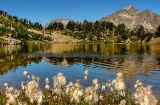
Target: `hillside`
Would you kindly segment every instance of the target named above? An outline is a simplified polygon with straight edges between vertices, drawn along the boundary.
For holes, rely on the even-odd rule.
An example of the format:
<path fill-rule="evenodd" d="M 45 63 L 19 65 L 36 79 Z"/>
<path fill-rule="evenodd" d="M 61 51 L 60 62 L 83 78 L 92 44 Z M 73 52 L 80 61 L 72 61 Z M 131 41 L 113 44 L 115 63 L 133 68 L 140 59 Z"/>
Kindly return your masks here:
<path fill-rule="evenodd" d="M 145 29 L 149 31 L 154 32 L 160 24 L 160 15 L 154 13 L 149 10 L 146 10 L 141 12 L 137 9 L 131 5 L 127 7 L 115 12 L 115 13 L 112 14 L 104 17 L 101 19 L 99 20 L 102 21 L 112 22 L 116 25 L 123 23 L 128 27 L 126 28 L 133 29 L 137 27 L 137 26 L 142 25 Z"/>
<path fill-rule="evenodd" d="M 20 20 L 17 16 L 13 16 L 9 14 L 8 13 L 1 10 L 0 11 L 0 44 L 20 44 L 25 42 L 29 40 L 51 40 L 51 38 L 49 37 L 45 37 L 43 34 L 43 30 L 41 29 L 43 29 L 41 24 L 37 22 L 33 23 L 29 20 L 20 18 Z"/>

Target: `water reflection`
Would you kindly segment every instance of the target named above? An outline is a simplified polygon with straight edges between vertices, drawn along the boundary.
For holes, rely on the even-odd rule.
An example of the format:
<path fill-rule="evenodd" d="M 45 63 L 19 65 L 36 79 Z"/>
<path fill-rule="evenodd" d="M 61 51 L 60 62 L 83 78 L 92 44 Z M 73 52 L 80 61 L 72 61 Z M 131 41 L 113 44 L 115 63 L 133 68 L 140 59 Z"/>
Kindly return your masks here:
<path fill-rule="evenodd" d="M 62 62 L 59 62 L 59 65 L 62 66 L 69 66 L 68 62 L 66 58 L 65 59 L 64 57 Z"/>
<path fill-rule="evenodd" d="M 71 53 L 88 54 L 102 54 L 106 55 L 121 54 L 160 54 L 160 45 L 150 45 L 146 43 L 146 44 L 113 44 L 65 44 L 47 43 L 39 43 L 33 44 L 35 43 L 29 43 L 31 44 L 24 45 L 21 47 L 22 51 L 21 53 L 36 53 L 34 52 L 41 53 L 59 53 L 57 54 L 64 53 Z"/>
<path fill-rule="evenodd" d="M 21 51 L 21 47 L 20 45 L 14 46 L 15 45 L 11 45 L 9 46 L 1 46 L 0 49 L 0 73 L 2 76 L 5 72 L 6 73 L 10 71 L 14 71 L 15 73 L 17 69 L 22 66 L 22 67 L 26 67 L 33 62 L 39 63 L 41 61 L 41 57 L 36 58 L 38 57 L 28 56 L 23 56 L 19 54 Z"/>
<path fill-rule="evenodd" d="M 41 59 L 47 62 L 58 65 L 63 66 L 68 66 L 74 64 L 75 62 L 79 62 L 90 65 L 90 64 L 94 64 L 97 66 L 99 66 L 108 70 L 117 71 L 115 70 L 121 71 L 125 74 L 126 78 L 133 78 L 133 77 L 141 72 L 148 72 L 153 69 L 159 68 L 160 60 L 159 56 L 160 52 L 160 44 L 159 46 L 157 45 L 151 46 L 147 44 L 65 44 L 39 43 L 33 44 L 35 43 L 31 43 L 26 45 L 20 46 L 21 45 L 13 46 L 14 45 L 6 46 L 0 46 L 0 63 L 1 69 L 0 67 L 1 74 L 8 70 L 16 69 L 19 67 L 17 66 L 22 66 L 27 67 L 31 62 L 35 62 L 40 63 Z M 95 64 L 97 62 L 102 65 Z M 148 76 L 147 75 L 143 73 L 140 74 Z M 27 56 L 22 56 L 22 55 L 26 55 Z"/>
<path fill-rule="evenodd" d="M 100 59 L 96 57 L 91 58 L 87 57 L 88 56 L 81 58 L 82 57 L 77 57 L 71 58 L 73 57 L 68 58 L 52 57 L 48 57 L 49 61 L 47 61 L 51 63 L 51 64 L 64 66 L 69 65 L 71 66 L 77 63 L 81 63 L 85 65 L 87 67 L 103 69 L 108 71 L 112 71 L 116 72 L 121 71 L 124 75 L 125 78 L 133 78 L 138 75 L 145 76 L 145 77 L 149 77 L 155 71 L 160 70 L 160 63 L 159 65 L 160 60 L 160 56 L 152 56 L 132 55 L 115 55 L 113 56 L 107 56 L 103 58 L 100 58 Z M 151 74 L 150 72 L 151 70 Z"/>
<path fill-rule="evenodd" d="M 0 46 L 0 77 L 1 85 L 8 80 L 12 85 L 16 85 L 18 81 L 25 80 L 23 76 L 21 76 L 23 70 L 27 70 L 33 74 L 41 77 L 43 81 L 47 76 L 51 79 L 57 72 L 62 71 L 68 79 L 70 81 L 78 79 L 83 79 L 83 73 L 85 69 L 84 68 L 88 69 L 89 71 L 88 81 L 92 81 L 92 79 L 96 78 L 100 79 L 101 82 L 105 82 L 109 79 L 114 79 L 116 72 L 120 71 L 124 74 L 125 82 L 133 85 L 137 79 L 141 80 L 147 85 L 153 85 L 154 91 L 160 95 L 160 92 L 158 92 L 159 87 L 160 73 L 160 45 L 153 45 L 153 46 L 146 44 L 88 44 L 65 44 L 39 43 L 35 44 L 30 42 L 30 44 L 19 46 Z M 80 81 L 85 85 L 90 83 L 88 82 Z M 19 78 L 15 80 L 14 76 Z"/>

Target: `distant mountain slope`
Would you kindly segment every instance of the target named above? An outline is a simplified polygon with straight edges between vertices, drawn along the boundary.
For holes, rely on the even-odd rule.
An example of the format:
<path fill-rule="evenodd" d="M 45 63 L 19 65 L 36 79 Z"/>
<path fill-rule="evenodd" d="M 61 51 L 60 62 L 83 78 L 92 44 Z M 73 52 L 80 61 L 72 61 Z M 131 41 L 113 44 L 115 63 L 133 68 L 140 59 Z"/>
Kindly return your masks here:
<path fill-rule="evenodd" d="M 45 28 L 49 26 L 48 25 L 55 22 L 59 22 L 63 23 L 64 27 L 65 26 L 67 25 L 70 20 L 71 22 L 71 19 L 67 19 L 57 18 L 48 23 L 42 26 Z"/>
<path fill-rule="evenodd" d="M 102 21 L 112 22 L 116 25 L 123 23 L 130 29 L 133 29 L 137 27 L 135 26 L 143 25 L 145 29 L 149 30 L 150 31 L 155 31 L 160 24 L 160 15 L 154 13 L 149 10 L 144 10 L 146 11 L 139 12 L 139 10 L 134 7 L 131 5 L 110 15 L 106 16 L 99 20 Z"/>

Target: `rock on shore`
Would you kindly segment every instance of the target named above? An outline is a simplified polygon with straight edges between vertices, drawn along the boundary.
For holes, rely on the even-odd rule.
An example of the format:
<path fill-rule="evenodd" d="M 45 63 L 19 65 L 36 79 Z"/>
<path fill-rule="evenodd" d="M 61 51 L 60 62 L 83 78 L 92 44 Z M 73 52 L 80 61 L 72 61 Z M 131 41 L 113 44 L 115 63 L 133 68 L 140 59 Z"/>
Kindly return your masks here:
<path fill-rule="evenodd" d="M 17 39 L 15 39 L 11 37 L 0 37 L 1 38 L 5 40 L 0 44 L 7 44 L 12 45 L 21 44 L 21 41 Z"/>

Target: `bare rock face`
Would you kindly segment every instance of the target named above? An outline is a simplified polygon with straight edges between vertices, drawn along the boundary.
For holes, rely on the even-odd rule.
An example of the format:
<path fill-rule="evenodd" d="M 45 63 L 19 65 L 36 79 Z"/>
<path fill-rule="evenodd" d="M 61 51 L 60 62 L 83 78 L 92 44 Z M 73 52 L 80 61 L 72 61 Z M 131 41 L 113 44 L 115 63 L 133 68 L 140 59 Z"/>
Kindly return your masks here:
<path fill-rule="evenodd" d="M 143 25 L 144 28 L 149 31 L 155 31 L 160 24 L 160 15 L 154 13 L 149 10 L 144 10 L 146 11 L 139 12 L 139 10 L 135 8 L 131 5 L 110 15 L 106 16 L 99 20 L 102 21 L 112 22 L 116 25 L 121 24 L 121 23 L 125 24 L 127 28 L 132 29 L 136 28 L 136 26 Z"/>
<path fill-rule="evenodd" d="M 160 24 L 160 15 L 153 13 L 149 10 L 145 10 L 145 11 L 140 12 L 137 17 L 135 21 L 135 25 L 139 24 L 142 25 L 147 29 L 151 31 L 155 31 Z"/>
<path fill-rule="evenodd" d="M 65 27 L 68 23 L 68 22 L 72 20 L 68 19 L 56 18 L 56 19 L 51 21 L 51 22 L 44 25 L 43 26 L 44 28 L 48 27 L 49 24 L 56 22 L 61 22 L 64 26 Z"/>

